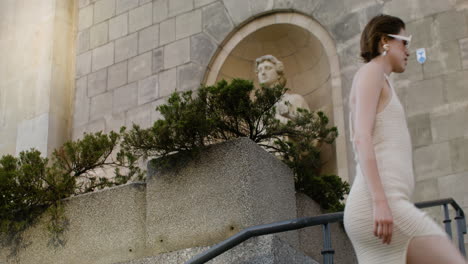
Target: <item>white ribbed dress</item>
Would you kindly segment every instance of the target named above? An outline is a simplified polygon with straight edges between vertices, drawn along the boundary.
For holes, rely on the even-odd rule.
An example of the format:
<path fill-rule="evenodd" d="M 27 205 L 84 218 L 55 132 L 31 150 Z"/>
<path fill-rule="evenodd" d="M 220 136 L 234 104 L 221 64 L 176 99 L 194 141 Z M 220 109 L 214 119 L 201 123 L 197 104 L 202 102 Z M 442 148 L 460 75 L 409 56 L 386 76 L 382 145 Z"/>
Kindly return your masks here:
<path fill-rule="evenodd" d="M 416 208 L 410 201 L 414 187 L 414 180 L 412 160 L 412 147 L 404 110 L 387 76 L 385 76 L 390 86 L 392 95 L 389 102 L 382 111 L 377 114 L 373 132 L 373 142 L 379 173 L 389 204 L 394 220 L 394 228 L 390 245 L 384 243 L 373 234 L 373 214 L 370 194 L 357 158 L 356 176 L 346 203 L 344 214 L 344 226 L 356 252 L 359 264 L 393 263 L 391 264 L 406 263 L 406 257 L 407 247 L 411 239 L 416 236 L 433 235 L 447 236 L 442 228 L 423 212 Z M 352 123 L 350 119 L 351 135 L 353 132 Z M 354 157 L 358 157 L 354 149 Z"/>

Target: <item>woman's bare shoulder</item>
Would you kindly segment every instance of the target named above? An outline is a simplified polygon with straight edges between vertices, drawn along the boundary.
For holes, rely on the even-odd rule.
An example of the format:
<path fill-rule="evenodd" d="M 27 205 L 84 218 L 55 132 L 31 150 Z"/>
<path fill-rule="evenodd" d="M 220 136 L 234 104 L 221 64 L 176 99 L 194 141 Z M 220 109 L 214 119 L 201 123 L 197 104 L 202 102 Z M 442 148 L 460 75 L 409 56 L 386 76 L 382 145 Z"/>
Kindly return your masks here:
<path fill-rule="evenodd" d="M 382 67 L 371 62 L 369 62 L 360 67 L 356 73 L 353 80 L 353 86 L 370 86 L 374 87 L 380 84 L 381 84 L 384 79 L 384 72 Z"/>

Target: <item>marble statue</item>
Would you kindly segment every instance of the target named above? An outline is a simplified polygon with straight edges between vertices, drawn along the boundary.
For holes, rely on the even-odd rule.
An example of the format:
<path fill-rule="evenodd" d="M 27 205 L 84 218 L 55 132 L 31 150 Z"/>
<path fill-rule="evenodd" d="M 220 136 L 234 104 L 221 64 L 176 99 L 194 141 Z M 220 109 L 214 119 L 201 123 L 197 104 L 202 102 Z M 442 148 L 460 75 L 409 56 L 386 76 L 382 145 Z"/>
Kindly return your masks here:
<path fill-rule="evenodd" d="M 275 57 L 271 55 L 265 55 L 256 59 L 256 71 L 258 80 L 261 85 L 268 87 L 272 87 L 276 85 L 284 86 L 286 83 L 286 79 L 284 75 L 284 64 Z M 286 92 L 283 97 L 276 105 L 276 113 L 275 117 L 283 123 L 287 123 L 287 121 L 293 118 L 297 115 L 297 109 L 300 108 L 310 110 L 310 109 L 304 97 L 298 94 Z"/>

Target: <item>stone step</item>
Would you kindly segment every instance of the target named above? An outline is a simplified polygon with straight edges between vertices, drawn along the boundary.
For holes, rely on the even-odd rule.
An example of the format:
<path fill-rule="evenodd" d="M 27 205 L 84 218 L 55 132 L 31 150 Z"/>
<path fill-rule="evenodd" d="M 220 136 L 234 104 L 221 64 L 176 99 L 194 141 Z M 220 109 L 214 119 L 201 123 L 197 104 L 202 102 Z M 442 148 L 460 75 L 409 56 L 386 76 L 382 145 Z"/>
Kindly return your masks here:
<path fill-rule="evenodd" d="M 276 236 L 270 235 L 250 239 L 222 254 L 207 263 L 212 264 L 231 264 L 235 263 L 250 264 L 319 264 L 316 261 L 298 251 Z M 126 262 L 120 262 L 114 264 L 183 264 L 194 256 L 209 249 L 209 247 L 198 247 L 194 248 L 190 248 L 139 259 Z"/>

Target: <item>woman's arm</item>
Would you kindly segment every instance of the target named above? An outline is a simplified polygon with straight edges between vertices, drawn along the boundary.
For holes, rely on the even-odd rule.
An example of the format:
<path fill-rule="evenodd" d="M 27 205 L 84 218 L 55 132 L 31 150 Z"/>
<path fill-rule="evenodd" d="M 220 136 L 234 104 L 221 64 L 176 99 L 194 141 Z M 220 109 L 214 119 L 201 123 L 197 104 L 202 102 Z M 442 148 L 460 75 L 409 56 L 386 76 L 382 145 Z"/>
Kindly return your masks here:
<path fill-rule="evenodd" d="M 356 101 L 354 119 L 354 141 L 361 170 L 368 186 L 372 199 L 374 219 L 374 235 L 379 237 L 385 243 L 390 244 L 393 227 L 393 219 L 383 187 L 380 177 L 373 145 L 372 134 L 375 122 L 380 95 L 382 91 L 384 82 L 384 74 L 382 70 L 371 65 L 367 65 L 362 68 L 354 87 Z"/>

